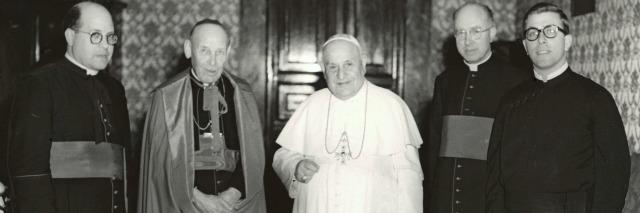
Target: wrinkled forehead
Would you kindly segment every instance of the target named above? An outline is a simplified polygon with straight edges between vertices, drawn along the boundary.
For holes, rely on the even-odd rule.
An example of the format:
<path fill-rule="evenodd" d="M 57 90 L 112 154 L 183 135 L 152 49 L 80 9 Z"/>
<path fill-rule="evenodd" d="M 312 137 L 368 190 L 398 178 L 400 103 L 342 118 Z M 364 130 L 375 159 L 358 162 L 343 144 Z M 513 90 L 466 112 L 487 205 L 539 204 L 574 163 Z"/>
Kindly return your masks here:
<path fill-rule="evenodd" d="M 528 16 L 525 22 L 525 29 L 531 28 L 532 27 L 540 29 L 548 25 L 552 25 L 553 24 L 558 26 L 562 26 L 562 21 L 560 15 L 556 13 L 552 12 L 543 12 L 541 13 L 534 13 Z"/>
<path fill-rule="evenodd" d="M 360 50 L 357 44 L 350 41 L 338 39 L 339 40 L 334 40 L 325 44 L 323 50 L 323 58 L 322 56 L 324 62 L 335 62 L 347 60 L 356 60 L 360 59 Z"/>
<path fill-rule="evenodd" d="M 195 28 L 191 37 L 191 42 L 195 44 L 206 44 L 204 43 L 213 44 L 219 44 L 225 46 L 228 44 L 228 36 L 225 30 L 221 27 L 217 25 L 211 24 L 205 24 L 199 26 Z"/>
<path fill-rule="evenodd" d="M 92 5 L 90 5 L 81 7 L 81 11 L 79 19 L 79 25 L 81 29 L 91 31 L 112 32 L 114 31 L 114 27 L 111 15 L 106 9 Z"/>
<path fill-rule="evenodd" d="M 490 24 L 489 14 L 483 9 L 479 6 L 475 5 L 468 5 L 459 10 L 456 16 L 454 21 L 454 25 L 456 29 L 464 29 L 474 27 L 485 27 Z"/>

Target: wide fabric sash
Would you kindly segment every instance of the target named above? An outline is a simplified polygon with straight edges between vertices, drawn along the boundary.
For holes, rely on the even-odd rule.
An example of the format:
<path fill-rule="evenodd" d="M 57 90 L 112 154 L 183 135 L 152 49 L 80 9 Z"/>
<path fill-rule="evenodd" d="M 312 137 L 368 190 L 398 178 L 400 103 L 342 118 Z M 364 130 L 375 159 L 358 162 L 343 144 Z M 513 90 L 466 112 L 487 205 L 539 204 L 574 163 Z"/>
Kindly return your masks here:
<path fill-rule="evenodd" d="M 51 173 L 53 178 L 114 178 L 123 180 L 124 174 L 124 148 L 120 145 L 106 142 L 96 143 L 93 141 L 72 141 L 56 142 L 52 142 L 50 162 Z"/>
<path fill-rule="evenodd" d="M 492 118 L 471 116 L 453 115 L 448 115 L 443 117 L 442 143 L 440 147 L 440 156 L 445 157 L 465 158 L 481 160 L 486 160 L 487 156 L 487 151 L 493 123 L 494 119 Z"/>

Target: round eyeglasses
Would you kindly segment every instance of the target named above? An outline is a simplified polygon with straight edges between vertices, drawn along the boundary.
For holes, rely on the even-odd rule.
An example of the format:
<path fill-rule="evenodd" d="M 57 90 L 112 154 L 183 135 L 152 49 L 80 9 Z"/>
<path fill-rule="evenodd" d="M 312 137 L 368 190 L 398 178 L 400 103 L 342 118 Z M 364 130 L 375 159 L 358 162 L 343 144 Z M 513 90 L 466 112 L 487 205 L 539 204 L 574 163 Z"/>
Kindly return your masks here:
<path fill-rule="evenodd" d="M 87 34 L 89 35 L 90 41 L 93 44 L 100 44 L 105 36 L 107 44 L 111 45 L 115 45 L 118 41 L 119 39 L 117 35 L 113 33 L 111 33 L 104 35 L 99 32 L 86 32 L 78 30 L 74 30 L 74 31 Z"/>
<path fill-rule="evenodd" d="M 488 31 L 493 26 L 489 26 L 485 28 L 483 28 L 479 26 L 475 27 L 474 27 L 467 31 L 468 30 L 456 30 L 454 33 L 454 37 L 457 39 L 464 39 L 468 37 L 472 39 L 472 40 L 476 40 L 480 38 L 481 33 Z"/>
<path fill-rule="evenodd" d="M 527 28 L 524 32 L 524 36 L 526 40 L 531 41 L 535 41 L 539 38 L 540 34 L 541 31 L 547 39 L 548 38 L 555 38 L 559 32 L 557 31 L 561 32 L 566 35 L 567 31 L 563 29 L 556 25 L 548 25 L 541 29 L 538 29 L 534 27 Z"/>

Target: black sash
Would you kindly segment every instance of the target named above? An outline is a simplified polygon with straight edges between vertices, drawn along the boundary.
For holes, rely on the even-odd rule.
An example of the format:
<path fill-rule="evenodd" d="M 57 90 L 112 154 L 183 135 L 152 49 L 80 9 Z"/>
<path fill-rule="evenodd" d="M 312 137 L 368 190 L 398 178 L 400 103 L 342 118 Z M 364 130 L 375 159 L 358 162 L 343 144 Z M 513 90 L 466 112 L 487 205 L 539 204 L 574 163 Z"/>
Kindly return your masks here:
<path fill-rule="evenodd" d="M 92 141 L 71 141 L 67 142 L 53 142 L 51 148 L 50 165 L 52 178 L 94 178 L 98 177 L 105 178 L 114 178 L 123 180 L 124 174 L 124 148 L 120 145 L 106 142 L 96 143 Z"/>
<path fill-rule="evenodd" d="M 443 117 L 442 143 L 440 149 L 440 157 L 446 157 L 465 158 L 481 160 L 486 160 L 488 147 L 492 126 L 494 119 L 492 118 L 471 116 L 453 115 L 449 115 Z"/>

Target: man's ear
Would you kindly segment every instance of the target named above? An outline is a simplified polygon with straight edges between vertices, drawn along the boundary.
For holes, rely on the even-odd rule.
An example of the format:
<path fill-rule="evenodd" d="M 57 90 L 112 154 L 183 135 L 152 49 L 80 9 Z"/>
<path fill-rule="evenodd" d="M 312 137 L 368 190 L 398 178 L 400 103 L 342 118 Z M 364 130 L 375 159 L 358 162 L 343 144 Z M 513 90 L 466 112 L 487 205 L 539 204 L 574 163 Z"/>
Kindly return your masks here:
<path fill-rule="evenodd" d="M 489 31 L 490 31 L 490 42 L 498 41 L 497 40 L 497 30 L 495 26 L 492 26 Z"/>
<path fill-rule="evenodd" d="M 72 46 L 73 45 L 73 41 L 75 36 L 75 31 L 69 28 L 67 28 L 64 32 L 65 39 L 67 43 L 68 46 Z"/>
<path fill-rule="evenodd" d="M 362 65 L 362 66 L 366 73 L 366 66 L 368 59 L 368 58 L 367 54 L 362 53 L 360 54 L 360 58 Z"/>
<path fill-rule="evenodd" d="M 191 52 L 192 54 L 191 47 L 191 43 L 189 39 L 186 39 L 183 45 L 184 54 L 187 59 L 190 59 L 191 57 Z"/>
<path fill-rule="evenodd" d="M 522 39 L 522 44 L 526 54 L 528 55 L 528 53 L 527 46 L 525 42 L 526 42 L 525 39 Z"/>
<path fill-rule="evenodd" d="M 571 48 L 573 42 L 573 38 L 571 34 L 564 36 L 564 50 L 567 51 Z"/>

